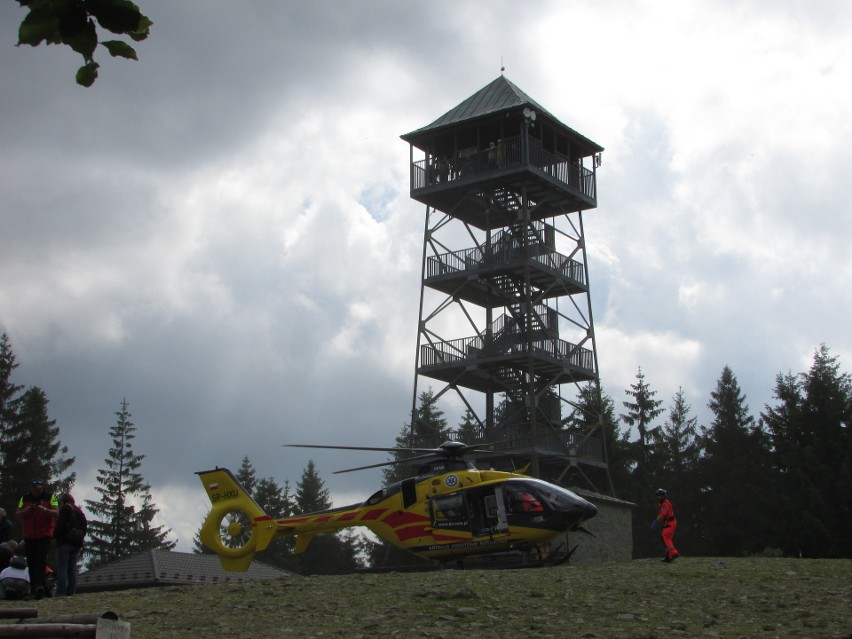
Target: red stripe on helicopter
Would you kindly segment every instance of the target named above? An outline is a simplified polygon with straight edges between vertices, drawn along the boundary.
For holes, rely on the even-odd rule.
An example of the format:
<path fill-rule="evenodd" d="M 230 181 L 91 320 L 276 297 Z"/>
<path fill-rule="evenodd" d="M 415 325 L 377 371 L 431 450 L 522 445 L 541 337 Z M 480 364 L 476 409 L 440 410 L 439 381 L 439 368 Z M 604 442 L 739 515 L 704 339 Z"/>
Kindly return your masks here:
<path fill-rule="evenodd" d="M 378 519 L 381 515 L 385 513 L 387 510 L 383 508 L 374 509 L 365 514 L 361 521 Z"/>
<path fill-rule="evenodd" d="M 414 525 L 416 526 L 411 526 L 395 531 L 400 541 L 405 541 L 413 538 L 427 536 L 430 534 L 431 528 L 425 525 Z"/>
<path fill-rule="evenodd" d="M 358 511 L 351 511 L 353 512 L 346 513 L 342 515 L 337 519 L 340 521 L 346 521 L 354 519 L 358 515 Z"/>
<path fill-rule="evenodd" d="M 412 524 L 426 522 L 430 520 L 426 517 L 412 513 L 398 512 L 392 512 L 383 521 L 392 527 L 395 528 Z"/>
<path fill-rule="evenodd" d="M 464 536 L 455 536 L 434 532 L 433 533 L 433 537 L 436 542 L 462 541 L 470 539 L 470 535 Z"/>

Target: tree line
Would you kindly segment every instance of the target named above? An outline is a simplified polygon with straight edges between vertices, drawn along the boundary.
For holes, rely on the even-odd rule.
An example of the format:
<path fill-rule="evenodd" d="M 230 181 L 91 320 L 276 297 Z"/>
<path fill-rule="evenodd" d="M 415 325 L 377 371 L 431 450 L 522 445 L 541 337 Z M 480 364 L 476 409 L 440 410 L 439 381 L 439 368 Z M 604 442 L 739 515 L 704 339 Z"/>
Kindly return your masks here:
<path fill-rule="evenodd" d="M 756 418 L 750 411 L 734 371 L 725 366 L 707 402 L 712 416 L 709 424 L 699 425 L 682 389 L 678 389 L 666 410 L 640 368 L 622 403 L 623 412 L 617 414 L 616 403 L 596 386 L 586 389 L 573 416 L 575 423 L 598 419 L 609 459 L 608 483 L 614 495 L 637 504 L 633 512 L 634 558 L 659 554 L 659 539 L 647 530 L 656 508 L 653 490 L 664 487 L 675 505 L 678 523 L 676 543 L 683 554 L 711 556 L 738 556 L 760 554 L 809 557 L 852 557 L 852 382 L 825 344 L 816 349 L 809 371 L 776 375 L 773 405 L 766 405 Z"/>
<path fill-rule="evenodd" d="M 565 418 L 565 428 L 597 429 L 609 463 L 606 469 L 588 469 L 565 477 L 565 485 L 591 483 L 593 489 L 633 503 L 633 556 L 637 558 L 659 555 L 659 538 L 648 529 L 656 509 L 655 488 L 667 488 L 678 518 L 677 546 L 685 556 L 736 556 L 759 554 L 811 557 L 852 557 L 852 381 L 825 344 L 817 348 L 808 372 L 777 374 L 772 403 L 754 417 L 733 371 L 725 366 L 709 397 L 710 423 L 701 426 L 681 388 L 666 407 L 640 368 L 619 406 L 596 383 L 581 390 L 572 413 Z M 144 456 L 133 453 L 134 427 L 127 401 L 123 399 L 110 433 L 112 444 L 94 489 L 100 498 L 85 501 L 92 516 L 87 558 L 91 567 L 146 550 L 174 548 L 167 528 L 152 524 L 158 511 L 139 469 Z M 67 447 L 61 444 L 59 427 L 48 416 L 46 394 L 38 387 L 23 388 L 11 381 L 17 364 L 6 334 L 0 341 L 0 504 L 11 514 L 33 478 L 45 478 L 57 493 L 72 490 L 76 479 Z M 345 573 L 367 565 L 378 566 L 421 561 L 389 545 L 356 533 L 316 536 L 305 553 L 295 555 L 292 540 L 276 537 L 262 561 L 301 574 Z M 271 478 L 258 478 L 249 457 L 244 457 L 236 476 L 257 503 L 276 518 L 331 508 L 331 497 L 313 462 L 309 461 L 294 489 Z M 451 437 L 452 429 L 430 390 L 421 394 L 415 424 L 405 424 L 396 439 L 396 448 L 406 448 L 418 441 L 442 441 Z M 456 427 L 456 438 L 470 442 L 478 435 L 476 418 L 469 409 Z M 383 469 L 385 485 L 401 480 L 410 469 L 401 464 Z M 404 460 L 408 452 L 392 453 L 391 460 Z M 497 418 L 512 411 L 511 407 L 499 406 Z M 195 552 L 208 552 L 195 537 Z"/>

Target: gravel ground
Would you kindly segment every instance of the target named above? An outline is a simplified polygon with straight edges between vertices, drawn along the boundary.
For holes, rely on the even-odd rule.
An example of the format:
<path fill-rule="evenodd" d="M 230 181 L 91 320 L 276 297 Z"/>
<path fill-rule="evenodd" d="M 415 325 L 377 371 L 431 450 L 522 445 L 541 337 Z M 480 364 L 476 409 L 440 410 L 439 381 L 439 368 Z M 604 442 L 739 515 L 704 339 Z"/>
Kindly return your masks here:
<path fill-rule="evenodd" d="M 267 636 L 271 638 L 310 637 L 414 637 L 482 639 L 567 637 L 594 638 L 748 637 L 852 638 L 852 560 L 835 560 L 682 558 L 670 565 L 652 559 L 596 565 L 504 570 L 450 570 L 420 573 L 390 573 L 290 578 L 247 585 L 188 586 L 83 594 L 70 598 L 22 602 L 0 602 L 0 607 L 36 606 L 40 617 L 111 610 L 130 623 L 133 639 Z"/>

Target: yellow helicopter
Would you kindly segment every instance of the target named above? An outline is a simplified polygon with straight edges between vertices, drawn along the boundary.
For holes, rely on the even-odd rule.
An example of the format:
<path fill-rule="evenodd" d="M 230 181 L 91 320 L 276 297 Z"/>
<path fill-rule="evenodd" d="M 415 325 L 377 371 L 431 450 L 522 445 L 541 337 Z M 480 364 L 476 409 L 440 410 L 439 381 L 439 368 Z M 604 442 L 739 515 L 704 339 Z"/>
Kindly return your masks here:
<path fill-rule="evenodd" d="M 222 468 L 197 472 L 213 507 L 200 528 L 200 539 L 205 546 L 217 553 L 225 571 L 246 571 L 256 553 L 265 550 L 276 535 L 295 536 L 295 553 L 304 553 L 314 535 L 335 532 L 345 528 L 363 526 L 382 539 L 424 558 L 442 561 L 459 560 L 469 556 L 535 548 L 570 530 L 585 532 L 580 525 L 598 513 L 595 506 L 570 490 L 520 473 L 478 469 L 467 457 L 490 452 L 464 443 L 450 441 L 437 448 L 388 448 L 320 445 L 289 445 L 293 447 L 412 453 L 414 457 L 343 470 L 339 473 L 417 461 L 421 465 L 414 476 L 380 489 L 361 503 L 279 519 L 267 515 L 246 492 L 229 470 Z"/>

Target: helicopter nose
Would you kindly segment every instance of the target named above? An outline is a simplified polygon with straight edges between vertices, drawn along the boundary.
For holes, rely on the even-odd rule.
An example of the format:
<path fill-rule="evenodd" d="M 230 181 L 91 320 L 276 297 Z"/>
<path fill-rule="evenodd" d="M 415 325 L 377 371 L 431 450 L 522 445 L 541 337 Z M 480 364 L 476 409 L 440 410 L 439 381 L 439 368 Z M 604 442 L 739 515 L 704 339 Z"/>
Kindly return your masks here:
<path fill-rule="evenodd" d="M 575 517 L 578 523 L 594 517 L 597 515 L 598 510 L 596 506 L 580 496 L 575 494 L 571 504 L 567 511 Z"/>
<path fill-rule="evenodd" d="M 591 519 L 596 516 L 598 512 L 598 508 L 593 504 L 585 500 L 582 500 L 585 502 L 582 507 L 583 513 L 583 520 Z"/>
<path fill-rule="evenodd" d="M 561 514 L 560 518 L 569 530 L 596 516 L 598 512 L 598 508 L 587 500 L 573 492 L 567 495 L 559 509 Z"/>

